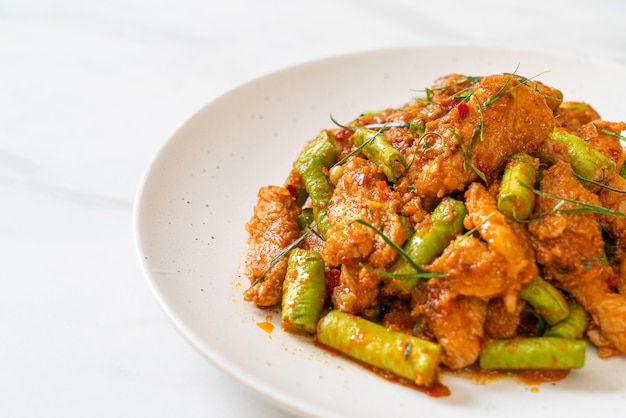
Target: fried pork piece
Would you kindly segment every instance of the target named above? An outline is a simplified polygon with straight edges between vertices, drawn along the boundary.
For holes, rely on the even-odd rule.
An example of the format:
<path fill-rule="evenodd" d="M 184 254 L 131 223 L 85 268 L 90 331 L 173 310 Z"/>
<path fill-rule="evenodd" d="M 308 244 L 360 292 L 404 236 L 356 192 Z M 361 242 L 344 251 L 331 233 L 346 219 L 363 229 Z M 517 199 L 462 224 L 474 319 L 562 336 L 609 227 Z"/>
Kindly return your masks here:
<path fill-rule="evenodd" d="M 331 296 L 331 301 L 335 309 L 348 313 L 359 314 L 363 314 L 376 307 L 378 301 L 380 277 L 357 265 L 342 265 L 339 278 L 339 284 L 332 289 Z"/>
<path fill-rule="evenodd" d="M 594 121 L 599 120 L 600 116 L 596 110 L 589 104 L 582 102 L 575 102 L 570 101 L 561 103 L 555 115 L 558 125 L 563 128 L 572 135 L 580 136 L 582 126 Z"/>
<path fill-rule="evenodd" d="M 500 300 L 500 296 L 510 293 L 511 284 L 505 270 L 507 262 L 501 255 L 489 249 L 486 243 L 473 236 L 461 236 L 452 241 L 444 251 L 426 270 L 433 272 L 444 272 L 445 276 L 432 278 L 428 282 L 428 300 L 422 307 L 415 307 L 428 319 L 428 326 L 444 349 L 445 354 L 443 362 L 452 369 L 464 368 L 474 363 L 480 351 L 484 337 L 484 327 L 487 316 L 487 300 Z M 518 312 L 514 305 L 514 311 Z"/>
<path fill-rule="evenodd" d="M 494 339 L 506 339 L 514 337 L 520 324 L 520 314 L 526 305 L 526 301 L 519 299 L 513 312 L 508 311 L 501 298 L 494 298 L 489 301 L 487 309 L 487 315 L 484 326 L 485 335 L 489 338 Z"/>
<path fill-rule="evenodd" d="M 416 322 L 411 313 L 412 310 L 410 302 L 407 300 L 397 299 L 390 299 L 387 303 L 383 302 L 384 309 L 381 309 L 382 313 L 380 324 L 390 331 L 396 331 L 408 334 L 413 334 Z"/>
<path fill-rule="evenodd" d="M 587 334 L 591 342 L 598 347 L 598 355 L 603 358 L 626 353 L 626 298 L 623 294 L 610 293 L 606 293 L 601 297 L 594 301 L 594 308 L 591 313 L 594 321 Z"/>
<path fill-rule="evenodd" d="M 460 236 L 451 242 L 440 256 L 425 268 L 431 273 L 444 273 L 444 276 L 430 279 L 429 283 L 446 289 L 453 294 L 458 295 L 479 297 L 485 300 L 503 295 L 509 289 L 509 281 L 502 269 L 506 262 L 500 255 L 489 250 L 486 243 L 472 236 Z"/>
<path fill-rule="evenodd" d="M 452 192 L 463 190 L 468 184 L 479 179 L 478 172 L 483 173 L 489 183 L 509 156 L 517 152 L 532 152 L 554 128 L 556 123 L 553 112 L 549 105 L 543 90 L 552 91 L 539 83 L 524 81 L 520 84 L 520 78 L 514 75 L 495 75 L 485 77 L 463 94 L 467 101 L 457 100 L 455 105 L 447 114 L 426 124 L 426 132 L 415 145 L 415 159 L 409 171 L 398 183 L 398 190 L 414 189 L 422 198 L 442 197 Z"/>
<path fill-rule="evenodd" d="M 251 283 L 255 282 L 262 274 L 273 258 L 299 236 L 299 230 L 295 217 L 300 214 L 301 210 L 294 202 L 289 191 L 283 187 L 273 186 L 266 186 L 259 190 L 253 215 L 245 227 L 249 235 L 247 243 L 248 248 L 245 266 L 245 272 Z M 287 257 L 282 257 L 268 272 L 262 281 L 245 291 L 243 299 L 261 307 L 267 307 L 275 305 L 281 302 L 282 294 L 282 287 L 287 267 Z"/>
<path fill-rule="evenodd" d="M 344 165 L 342 175 L 338 182 L 328 207 L 329 226 L 322 254 L 326 262 L 332 267 L 365 260 L 371 266 L 378 269 L 383 268 L 396 259 L 397 253 L 372 229 L 355 221 L 361 219 L 381 230 L 383 234 L 397 244 L 402 245 L 406 238 L 406 232 L 397 213 L 397 207 L 399 203 L 398 195 L 388 187 L 385 176 L 373 162 L 357 157 L 351 157 Z"/>
<path fill-rule="evenodd" d="M 434 80 L 430 89 L 432 93 L 431 101 L 443 106 L 444 108 L 455 105 L 453 96 L 471 87 L 480 81 L 480 77 L 472 77 L 457 73 L 453 73 L 448 75 L 440 77 Z"/>
<path fill-rule="evenodd" d="M 322 252 L 322 256 L 327 264 L 334 267 L 341 266 L 340 284 L 333 289 L 331 299 L 336 309 L 351 313 L 359 313 L 368 308 L 375 302 L 378 295 L 378 284 L 382 278 L 359 267 L 358 263 L 363 262 L 375 269 L 383 269 L 396 259 L 397 253 L 377 233 L 367 226 L 356 222 L 359 219 L 367 222 L 382 231 L 384 235 L 398 245 L 402 245 L 406 238 L 406 230 L 397 213 L 399 202 L 398 195 L 388 187 L 385 176 L 374 163 L 359 157 L 352 157 L 343 165 L 343 173 L 338 182 L 328 207 L 329 226 Z"/>
<path fill-rule="evenodd" d="M 465 195 L 468 212 L 464 222 L 466 228 L 471 230 L 475 228 L 486 243 L 490 251 L 497 255 L 500 264 L 499 269 L 503 272 L 506 283 L 502 294 L 505 305 L 510 312 L 514 311 L 518 298 L 518 292 L 520 288 L 538 274 L 538 268 L 535 261 L 533 250 L 528 241 L 526 230 L 522 224 L 511 221 L 498 211 L 496 199 L 481 183 L 473 183 L 468 188 Z"/>
<path fill-rule="evenodd" d="M 429 329 L 434 335 L 444 351 L 442 362 L 453 370 L 461 369 L 474 363 L 480 353 L 484 339 L 484 332 L 483 327 L 487 312 L 487 301 L 474 297 L 455 296 L 452 292 L 433 283 L 428 285 L 428 300 L 421 310 L 427 320 Z"/>
<path fill-rule="evenodd" d="M 553 281 L 557 286 L 570 293 L 591 315 L 595 331 L 588 334 L 593 343 L 604 347 L 605 356 L 608 351 L 626 353 L 626 297 L 613 292 L 609 284 L 615 280 L 615 273 L 600 260 L 604 244 L 595 214 L 587 212 L 573 213 L 556 212 L 540 218 L 528 225 L 529 232 L 538 263 L 542 265 L 545 278 Z M 571 169 L 568 164 L 558 161 L 543 174 L 539 188 L 544 192 L 573 200 L 596 205 L 600 204 L 598 197 L 585 188 L 571 173 Z M 554 199 L 538 196 L 536 201 L 534 217 L 539 217 L 548 213 L 557 203 Z M 565 203 L 561 209 L 574 208 L 575 204 Z"/>

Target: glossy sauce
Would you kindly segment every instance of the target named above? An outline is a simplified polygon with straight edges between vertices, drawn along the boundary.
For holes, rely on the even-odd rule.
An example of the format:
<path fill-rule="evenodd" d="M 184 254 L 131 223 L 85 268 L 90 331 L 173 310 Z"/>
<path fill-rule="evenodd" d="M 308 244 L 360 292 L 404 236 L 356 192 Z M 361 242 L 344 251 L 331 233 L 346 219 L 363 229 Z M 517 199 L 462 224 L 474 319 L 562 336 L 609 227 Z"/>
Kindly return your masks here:
<path fill-rule="evenodd" d="M 538 385 L 557 382 L 565 379 L 570 375 L 570 370 L 557 370 L 553 371 L 537 370 L 511 371 L 492 371 L 482 370 L 475 366 L 471 366 L 465 369 L 453 371 L 442 365 L 440 374 L 445 375 L 452 375 L 467 379 L 477 384 L 488 384 L 496 380 L 503 379 L 512 379 L 521 384 L 528 386 L 530 392 L 535 393 L 539 392 Z M 447 397 L 451 395 L 451 389 L 439 381 L 429 387 L 419 386 L 409 380 L 401 378 L 387 371 L 376 368 L 364 363 L 348 357 L 342 353 L 316 342 L 315 346 L 332 354 L 344 357 L 394 384 L 398 384 L 425 394 L 430 397 L 437 398 Z"/>
<path fill-rule="evenodd" d="M 499 379 L 513 379 L 522 384 L 532 386 L 548 383 L 552 383 L 563 380 L 569 375 L 570 370 L 553 370 L 555 371 L 539 370 L 509 371 L 490 371 L 482 370 L 477 367 L 469 367 L 465 369 L 457 371 L 451 371 L 447 369 L 443 369 L 447 373 L 463 377 L 480 384 L 487 384 Z"/>
<path fill-rule="evenodd" d="M 407 379 L 402 378 L 384 370 L 374 367 L 365 363 L 349 357 L 338 351 L 323 345 L 315 341 L 315 346 L 330 353 L 347 359 L 374 373 L 388 381 L 395 384 L 399 384 L 403 386 L 417 391 L 426 394 L 427 396 L 436 398 L 447 397 L 451 394 L 450 389 L 439 381 L 428 387 L 419 386 Z"/>

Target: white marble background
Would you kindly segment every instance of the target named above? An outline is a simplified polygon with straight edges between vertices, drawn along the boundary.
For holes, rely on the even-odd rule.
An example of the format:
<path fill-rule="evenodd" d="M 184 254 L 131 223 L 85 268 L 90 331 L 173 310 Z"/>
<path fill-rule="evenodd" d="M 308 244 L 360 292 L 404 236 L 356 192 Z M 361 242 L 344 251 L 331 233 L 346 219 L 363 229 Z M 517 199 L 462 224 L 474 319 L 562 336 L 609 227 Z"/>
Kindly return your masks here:
<path fill-rule="evenodd" d="M 107 0 L 0 0 L 0 321 L 0 417 L 279 417 L 288 416 L 240 385 L 196 353 L 174 329 L 152 297 L 139 266 L 132 235 L 132 207 L 139 180 L 156 151 L 189 116 L 213 98 L 242 83 L 285 66 L 337 54 L 375 48 L 438 43 L 474 43 L 546 48 L 626 64 L 626 4 L 623 0 L 589 1 L 578 0 L 509 2 L 492 0 L 422 2 L 407 0 L 263 0 Z M 616 88 L 625 89 L 623 80 L 616 80 Z"/>

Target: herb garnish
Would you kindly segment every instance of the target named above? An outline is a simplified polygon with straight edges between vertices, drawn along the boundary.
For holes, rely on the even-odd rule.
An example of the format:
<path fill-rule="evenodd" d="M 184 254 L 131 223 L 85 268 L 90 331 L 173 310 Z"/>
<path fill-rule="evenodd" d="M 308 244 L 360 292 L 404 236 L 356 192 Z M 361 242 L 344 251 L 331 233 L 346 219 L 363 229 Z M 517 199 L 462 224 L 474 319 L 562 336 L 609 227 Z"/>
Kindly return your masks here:
<path fill-rule="evenodd" d="M 375 270 L 373 272 L 383 275 L 391 275 L 391 277 L 401 277 L 405 276 L 414 277 L 438 277 L 444 275 L 440 273 L 429 273 L 423 270 L 420 266 L 416 264 L 413 260 L 402 248 L 396 244 L 389 238 L 380 230 L 373 225 L 366 221 L 362 219 L 358 219 L 354 221 L 365 226 L 371 229 L 377 234 L 391 247 L 401 256 L 402 256 L 417 273 L 414 275 L 393 274 L 393 273 L 382 272 Z"/>
<path fill-rule="evenodd" d="M 608 129 L 600 127 L 597 125 L 595 125 L 598 130 L 603 133 L 614 137 L 620 139 L 618 140 L 625 141 L 626 143 L 626 137 L 617 133 L 614 132 Z"/>
<path fill-rule="evenodd" d="M 540 196 L 563 202 L 565 202 L 580 206 L 579 208 L 565 209 L 558 210 L 562 213 L 595 213 L 599 214 L 626 218 L 626 214 L 621 212 L 608 209 L 600 206 L 579 201 L 558 196 L 543 192 L 535 188 L 521 182 L 521 186 L 531 189 L 536 194 Z"/>

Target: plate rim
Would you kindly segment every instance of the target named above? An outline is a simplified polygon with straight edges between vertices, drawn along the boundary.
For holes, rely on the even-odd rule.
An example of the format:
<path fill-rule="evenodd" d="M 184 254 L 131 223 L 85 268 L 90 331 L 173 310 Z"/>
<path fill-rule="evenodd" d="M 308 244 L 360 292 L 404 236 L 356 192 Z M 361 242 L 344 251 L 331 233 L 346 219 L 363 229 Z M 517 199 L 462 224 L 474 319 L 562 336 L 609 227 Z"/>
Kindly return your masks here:
<path fill-rule="evenodd" d="M 282 395 L 280 390 L 264 387 L 257 383 L 262 382 L 250 373 L 245 373 L 217 351 L 202 344 L 170 305 L 150 272 L 150 265 L 145 256 L 144 248 L 142 244 L 141 215 L 145 190 L 151 178 L 156 164 L 166 153 L 168 148 L 188 124 L 203 114 L 208 108 L 238 92 L 246 90 L 251 86 L 299 69 L 326 62 L 330 62 L 365 56 L 378 55 L 382 53 L 396 54 L 405 51 L 453 51 L 459 48 L 467 48 L 492 53 L 516 51 L 523 54 L 553 55 L 559 59 L 567 59 L 585 61 L 593 60 L 601 65 L 626 71 L 626 65 L 616 61 L 601 59 L 587 54 L 574 54 L 547 48 L 516 46 L 512 47 L 496 43 L 431 43 L 422 45 L 410 45 L 365 49 L 347 53 L 334 54 L 319 58 L 303 61 L 261 74 L 236 85 L 232 88 L 211 98 L 188 117 L 169 135 L 164 139 L 150 158 L 140 177 L 133 200 L 132 211 L 132 228 L 134 245 L 144 277 L 153 296 L 168 319 L 180 335 L 199 353 L 214 365 L 254 394 L 282 409 L 299 415 L 318 416 L 302 408 L 302 404 Z"/>

